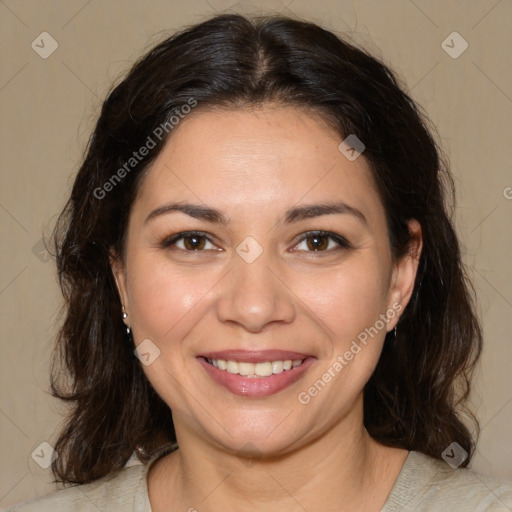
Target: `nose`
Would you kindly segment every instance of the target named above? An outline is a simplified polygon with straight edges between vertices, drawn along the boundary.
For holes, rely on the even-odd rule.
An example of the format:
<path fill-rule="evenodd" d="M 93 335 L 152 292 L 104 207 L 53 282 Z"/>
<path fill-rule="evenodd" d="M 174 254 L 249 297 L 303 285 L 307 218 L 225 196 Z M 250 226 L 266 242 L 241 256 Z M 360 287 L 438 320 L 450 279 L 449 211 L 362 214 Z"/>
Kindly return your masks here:
<path fill-rule="evenodd" d="M 264 251 L 254 262 L 249 263 L 237 255 L 233 256 L 233 267 L 228 277 L 223 284 L 217 304 L 217 316 L 221 322 L 235 324 L 250 332 L 255 333 L 266 330 L 271 323 L 292 323 L 296 315 L 296 311 L 293 299 L 294 293 L 286 282 L 285 276 L 279 270 L 279 265 L 272 265 Z"/>

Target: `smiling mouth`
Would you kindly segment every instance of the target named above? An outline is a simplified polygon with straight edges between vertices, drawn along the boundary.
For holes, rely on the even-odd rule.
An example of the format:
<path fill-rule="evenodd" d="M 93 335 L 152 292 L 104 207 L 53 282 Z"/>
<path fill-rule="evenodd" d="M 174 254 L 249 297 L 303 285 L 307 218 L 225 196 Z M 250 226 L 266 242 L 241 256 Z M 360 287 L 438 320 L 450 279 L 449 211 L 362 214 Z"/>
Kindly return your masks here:
<path fill-rule="evenodd" d="M 280 374 L 291 370 L 303 364 L 306 359 L 286 360 L 279 360 L 259 362 L 257 363 L 218 359 L 207 358 L 203 358 L 211 365 L 220 370 L 233 374 L 251 378 L 261 378 L 268 377 L 275 374 Z"/>

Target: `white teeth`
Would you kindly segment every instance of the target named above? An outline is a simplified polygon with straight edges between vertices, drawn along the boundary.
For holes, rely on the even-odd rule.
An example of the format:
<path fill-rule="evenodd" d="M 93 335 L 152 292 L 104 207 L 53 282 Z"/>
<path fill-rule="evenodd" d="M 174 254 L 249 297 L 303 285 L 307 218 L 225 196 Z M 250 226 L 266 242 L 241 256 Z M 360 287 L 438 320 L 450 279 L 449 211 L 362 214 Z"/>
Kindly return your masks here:
<path fill-rule="evenodd" d="M 239 373 L 238 369 L 238 365 L 236 362 L 232 361 L 227 361 L 227 366 L 226 370 L 230 373 Z"/>
<path fill-rule="evenodd" d="M 251 375 L 255 373 L 254 370 L 254 363 L 237 362 L 238 370 L 237 374 L 238 373 L 245 376 Z"/>
<path fill-rule="evenodd" d="M 274 374 L 278 374 L 283 372 L 284 370 L 284 365 L 283 361 L 273 361 L 272 364 L 272 371 Z"/>
<path fill-rule="evenodd" d="M 261 363 L 256 363 L 254 366 L 254 371 L 255 375 L 259 376 L 264 377 L 272 375 L 273 371 L 271 362 L 259 362 Z"/>
<path fill-rule="evenodd" d="M 215 367 L 233 374 L 237 374 L 250 377 L 267 377 L 273 374 L 278 374 L 296 367 L 302 364 L 304 360 L 299 359 L 297 360 L 272 361 L 255 363 L 243 362 L 236 362 L 231 360 L 213 359 L 208 358 L 207 361 Z"/>

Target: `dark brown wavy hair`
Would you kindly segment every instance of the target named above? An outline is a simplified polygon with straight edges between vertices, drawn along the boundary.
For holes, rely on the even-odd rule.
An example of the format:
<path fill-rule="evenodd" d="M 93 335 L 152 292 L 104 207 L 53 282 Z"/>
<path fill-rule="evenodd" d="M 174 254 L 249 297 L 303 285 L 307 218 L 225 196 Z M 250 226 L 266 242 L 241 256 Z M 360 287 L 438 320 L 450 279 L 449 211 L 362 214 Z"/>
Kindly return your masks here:
<path fill-rule="evenodd" d="M 197 101 L 195 109 L 212 108 L 234 109 L 274 102 L 309 109 L 327 121 L 342 139 L 353 133 L 367 146 L 364 151 L 385 208 L 389 239 L 394 261 L 408 253 L 410 237 L 406 221 L 415 218 L 422 225 L 423 247 L 412 297 L 401 317 L 396 341 L 388 332 L 380 360 L 364 391 L 364 424 L 371 436 L 383 444 L 418 451 L 438 459 L 449 444 L 457 441 L 469 454 L 462 467 L 469 464 L 479 431 L 477 418 L 466 408 L 472 374 L 481 351 L 482 335 L 474 304 L 474 290 L 463 267 L 459 244 L 452 219 L 455 194 L 453 179 L 433 134 L 436 130 L 393 72 L 379 58 L 313 23 L 280 16 L 250 18 L 239 15 L 219 15 L 176 33 L 154 47 L 136 63 L 121 82 L 107 96 L 75 180 L 70 197 L 57 222 L 52 240 L 65 304 L 52 364 L 51 393 L 69 404 L 69 414 L 54 447 L 60 456 L 51 464 L 56 483 L 89 483 L 123 467 L 133 453 L 145 464 L 156 450 L 176 441 L 171 411 L 148 382 L 121 319 L 121 306 L 109 260 L 110 249 L 123 256 L 128 217 L 143 176 L 172 133 L 172 116 L 184 115 L 185 106 Z M 134 163 L 133 153 L 146 144 L 150 135 L 156 146 Z M 160 139 L 153 135 L 164 125 L 169 129 Z M 122 180 L 112 178 L 123 167 Z M 464 422 L 469 417 L 473 431 Z"/>

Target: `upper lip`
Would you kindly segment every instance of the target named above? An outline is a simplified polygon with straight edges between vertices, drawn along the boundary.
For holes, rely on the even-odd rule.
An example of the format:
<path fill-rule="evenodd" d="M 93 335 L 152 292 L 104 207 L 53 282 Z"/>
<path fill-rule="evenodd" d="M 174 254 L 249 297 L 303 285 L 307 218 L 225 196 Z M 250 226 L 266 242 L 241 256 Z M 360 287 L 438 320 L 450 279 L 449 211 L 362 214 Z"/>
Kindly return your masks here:
<path fill-rule="evenodd" d="M 311 356 L 307 354 L 296 352 L 280 350 L 227 350 L 202 353 L 198 356 L 203 358 L 228 360 L 242 362 L 250 362 L 254 363 L 281 360 L 301 360 Z"/>

